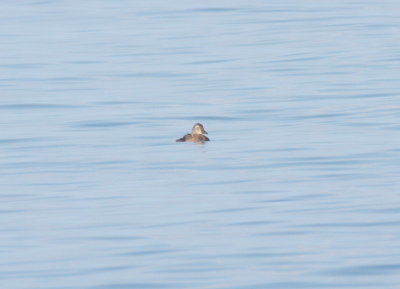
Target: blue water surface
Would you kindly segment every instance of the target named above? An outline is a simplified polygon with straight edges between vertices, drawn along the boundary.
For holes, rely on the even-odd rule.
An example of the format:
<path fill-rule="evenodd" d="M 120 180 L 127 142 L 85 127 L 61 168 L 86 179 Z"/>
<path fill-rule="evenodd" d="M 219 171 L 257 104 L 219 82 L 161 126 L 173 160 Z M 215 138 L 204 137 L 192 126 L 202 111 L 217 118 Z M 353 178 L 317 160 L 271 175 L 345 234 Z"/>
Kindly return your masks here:
<path fill-rule="evenodd" d="M 0 12 L 0 109 L 1 121 L 0 150 L 0 271 L 1 289 L 157 289 L 161 288 L 222 289 L 349 288 L 398 289 L 400 284 L 400 2 L 388 0 L 284 1 L 231 0 L 227 1 L 124 1 L 39 1 L 2 1 Z M 212 141 L 205 144 L 175 143 L 195 122 L 202 122 Z"/>

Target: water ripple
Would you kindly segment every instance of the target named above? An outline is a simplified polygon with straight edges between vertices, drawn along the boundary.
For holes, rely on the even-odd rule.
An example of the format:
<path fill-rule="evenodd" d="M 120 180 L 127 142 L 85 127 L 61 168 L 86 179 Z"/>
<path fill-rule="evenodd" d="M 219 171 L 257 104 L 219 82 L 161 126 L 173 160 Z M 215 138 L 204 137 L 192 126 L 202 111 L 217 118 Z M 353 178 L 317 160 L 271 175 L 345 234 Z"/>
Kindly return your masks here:
<path fill-rule="evenodd" d="M 377 264 L 379 265 L 361 266 L 351 266 L 343 267 L 339 269 L 330 270 L 322 272 L 321 273 L 325 275 L 340 276 L 362 276 L 385 275 L 391 275 L 396 273 L 399 274 L 400 272 L 400 264 Z"/>

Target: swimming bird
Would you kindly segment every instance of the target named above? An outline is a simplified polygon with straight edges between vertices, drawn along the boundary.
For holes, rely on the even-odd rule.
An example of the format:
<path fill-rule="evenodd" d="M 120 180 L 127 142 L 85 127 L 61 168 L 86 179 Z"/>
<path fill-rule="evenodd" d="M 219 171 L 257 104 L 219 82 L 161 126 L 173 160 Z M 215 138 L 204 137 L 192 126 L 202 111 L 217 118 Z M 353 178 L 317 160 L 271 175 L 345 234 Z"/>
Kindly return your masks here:
<path fill-rule="evenodd" d="M 193 126 L 191 134 L 187 134 L 185 135 L 181 138 L 176 140 L 176 142 L 199 142 L 210 141 L 210 139 L 202 134 L 208 134 L 204 129 L 203 125 L 199 123 L 197 123 Z"/>

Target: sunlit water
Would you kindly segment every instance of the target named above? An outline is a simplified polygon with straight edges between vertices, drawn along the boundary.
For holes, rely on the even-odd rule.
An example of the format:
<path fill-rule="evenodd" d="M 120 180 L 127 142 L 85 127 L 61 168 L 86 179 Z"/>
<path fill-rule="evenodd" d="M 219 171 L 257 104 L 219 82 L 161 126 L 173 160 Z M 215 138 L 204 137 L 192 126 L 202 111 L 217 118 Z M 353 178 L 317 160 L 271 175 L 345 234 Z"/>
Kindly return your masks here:
<path fill-rule="evenodd" d="M 0 207 L 0 288 L 16 289 L 79 288 L 97 289 L 160 288 L 250 289 L 273 288 L 400 288 L 400 198 L 399 194 L 400 156 L 400 1 L 252 1 L 4 1 L 0 8 L 1 176 Z M 175 143 L 196 122 L 203 123 L 211 139 L 208 144 Z"/>

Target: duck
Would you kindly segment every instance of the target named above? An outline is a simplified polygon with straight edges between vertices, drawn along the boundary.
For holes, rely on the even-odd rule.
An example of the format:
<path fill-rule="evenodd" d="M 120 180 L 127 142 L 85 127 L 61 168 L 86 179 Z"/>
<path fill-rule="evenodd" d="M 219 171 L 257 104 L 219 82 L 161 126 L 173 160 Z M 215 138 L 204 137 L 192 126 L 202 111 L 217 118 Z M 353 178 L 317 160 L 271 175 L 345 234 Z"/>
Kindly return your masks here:
<path fill-rule="evenodd" d="M 205 141 L 210 141 L 210 139 L 206 136 L 202 134 L 208 134 L 201 123 L 197 123 L 192 127 L 192 131 L 191 134 L 187 134 L 183 136 L 183 137 L 176 140 L 176 142 L 199 142 L 203 143 Z"/>

